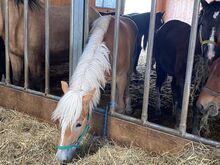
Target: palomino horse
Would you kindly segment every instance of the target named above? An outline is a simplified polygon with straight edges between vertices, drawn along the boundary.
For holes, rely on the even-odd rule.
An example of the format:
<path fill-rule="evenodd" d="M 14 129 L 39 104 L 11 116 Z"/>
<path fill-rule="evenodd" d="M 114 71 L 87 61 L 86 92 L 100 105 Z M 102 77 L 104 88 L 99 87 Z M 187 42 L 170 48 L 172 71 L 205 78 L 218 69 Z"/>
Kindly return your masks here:
<path fill-rule="evenodd" d="M 189 40 L 191 27 L 187 24 L 178 20 L 171 20 L 163 25 L 157 32 L 155 37 L 154 54 L 156 61 L 156 74 L 157 72 L 156 87 L 158 92 L 157 101 L 158 102 L 156 105 L 157 114 L 160 115 L 161 112 L 160 107 L 160 96 L 161 88 L 168 75 L 173 77 L 171 85 L 173 100 L 173 107 L 176 118 L 176 128 L 179 124 L 183 93 L 184 84 L 186 68 Z"/>
<path fill-rule="evenodd" d="M 100 97 L 100 88 L 104 88 L 107 81 L 107 77 L 111 76 L 110 72 L 111 68 L 113 44 L 114 28 L 115 19 L 111 16 L 101 16 L 94 23 L 90 37 L 71 80 L 69 89 L 67 91 L 67 84 L 64 90 L 65 94 L 59 102 L 56 109 L 53 114 L 53 120 L 59 119 L 61 126 L 61 137 L 59 147 L 58 145 L 57 158 L 62 163 L 70 162 L 76 150 L 79 147 L 82 137 L 88 129 L 92 110 L 98 104 Z M 135 42 L 137 34 L 137 27 L 130 19 L 121 17 L 120 20 L 118 60 L 117 63 L 117 97 L 116 112 L 125 112 L 125 105 L 124 100 L 125 90 L 128 85 L 127 83 L 131 68 L 130 69 L 133 52 L 135 48 Z"/>
<path fill-rule="evenodd" d="M 218 115 L 220 108 L 220 57 L 213 62 L 213 63 L 210 70 L 207 81 L 201 92 L 197 101 L 197 107 L 200 111 L 202 113 L 202 117 L 206 116 L 209 117 L 213 117 Z M 198 123 L 197 122 L 196 128 L 200 130 L 203 125 L 201 125 Z M 199 119 L 198 122 L 200 121 Z M 200 123 L 203 124 L 205 123 Z"/>
<path fill-rule="evenodd" d="M 200 13 L 199 23 L 198 32 L 199 35 L 198 36 L 201 44 L 202 52 L 203 56 L 209 60 L 210 61 L 214 61 L 220 54 L 220 48 L 219 50 L 220 42 L 220 2 L 214 1 L 209 3 L 204 0 L 201 0 L 201 3 L 203 8 Z"/>
<path fill-rule="evenodd" d="M 29 13 L 28 17 L 29 25 L 28 32 L 29 30 L 29 54 L 28 56 L 29 60 L 30 82 L 30 87 L 39 88 L 39 81 L 41 81 L 41 77 L 42 69 L 41 70 L 42 61 L 44 61 L 45 47 L 45 17 L 44 4 L 42 1 L 34 0 L 29 0 Z M 9 0 L 9 38 L 9 44 L 10 48 L 9 55 L 11 63 L 13 75 L 13 84 L 19 84 L 21 77 L 23 69 L 24 47 L 24 30 L 23 26 L 24 16 L 23 0 Z M 51 64 L 64 60 L 68 61 L 69 39 L 70 7 L 67 6 L 63 7 L 57 7 L 51 6 L 49 11 L 50 19 L 50 46 Z M 0 1 L 0 35 L 5 41 L 5 32 L 4 5 L 4 1 Z"/>

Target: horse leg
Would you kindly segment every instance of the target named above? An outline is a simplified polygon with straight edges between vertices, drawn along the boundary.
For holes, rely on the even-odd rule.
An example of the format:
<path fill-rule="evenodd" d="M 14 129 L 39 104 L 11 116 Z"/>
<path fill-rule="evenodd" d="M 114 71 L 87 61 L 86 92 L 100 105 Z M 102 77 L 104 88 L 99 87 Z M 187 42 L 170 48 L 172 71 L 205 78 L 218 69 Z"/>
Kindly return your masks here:
<path fill-rule="evenodd" d="M 167 74 L 157 63 L 156 68 L 156 72 L 157 76 L 156 81 L 156 108 L 155 106 L 156 110 L 155 114 L 157 115 L 161 115 L 161 102 L 160 98 L 161 88 L 163 84 L 167 77 Z"/>
<path fill-rule="evenodd" d="M 202 114 L 201 114 L 196 106 L 193 106 L 193 114 L 192 123 L 193 127 L 192 130 L 192 134 L 197 135 L 201 136 L 200 135 L 200 123 L 202 116 Z"/>
<path fill-rule="evenodd" d="M 20 82 L 23 69 L 23 60 L 22 56 L 17 55 L 12 53 L 10 53 L 11 66 L 12 70 L 13 77 L 12 78 L 12 83 L 15 85 L 19 85 Z"/>
<path fill-rule="evenodd" d="M 138 64 L 139 57 L 141 52 L 142 47 L 141 46 L 141 37 L 143 36 L 138 36 L 137 39 L 135 47 L 134 55 L 133 60 L 133 73 L 137 74 L 138 73 L 136 68 Z"/>
<path fill-rule="evenodd" d="M 30 54 L 29 63 L 30 63 L 29 67 L 30 71 L 30 88 L 33 89 L 38 90 L 42 90 L 43 86 L 42 88 L 42 81 L 43 79 L 41 77 L 41 61 L 38 54 L 36 57 L 34 54 Z"/>
<path fill-rule="evenodd" d="M 128 76 L 126 87 L 125 93 L 125 97 L 126 109 L 125 107 L 126 114 L 131 115 L 132 113 L 131 100 L 129 88 L 130 80 L 130 76 Z"/>
<path fill-rule="evenodd" d="M 172 101 L 173 105 L 172 114 L 174 116 L 176 116 L 177 108 L 177 104 L 178 104 L 177 100 L 178 96 L 176 90 L 177 92 L 176 85 L 176 79 L 174 76 L 171 83 L 172 97 Z"/>
<path fill-rule="evenodd" d="M 117 112 L 122 114 L 125 113 L 125 107 L 124 96 L 127 83 L 127 75 L 125 74 L 121 74 L 123 75 L 117 76 L 117 90 L 116 94 L 117 102 L 116 110 Z"/>
<path fill-rule="evenodd" d="M 175 128 L 178 128 L 179 127 L 181 115 L 182 105 L 183 92 L 184 86 L 184 78 L 173 78 L 172 83 L 172 90 L 174 101 L 174 105 L 176 109 L 175 110 L 176 116 L 175 114 L 176 119 L 176 123 Z"/>

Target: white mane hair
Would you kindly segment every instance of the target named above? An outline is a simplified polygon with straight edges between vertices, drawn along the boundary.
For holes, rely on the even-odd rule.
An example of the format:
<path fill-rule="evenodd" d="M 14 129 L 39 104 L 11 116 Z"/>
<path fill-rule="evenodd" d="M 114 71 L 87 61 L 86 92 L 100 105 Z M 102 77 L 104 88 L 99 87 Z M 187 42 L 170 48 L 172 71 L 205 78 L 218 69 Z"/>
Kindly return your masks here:
<path fill-rule="evenodd" d="M 64 130 L 69 126 L 73 127 L 73 126 L 76 121 L 80 116 L 82 111 L 82 100 L 83 96 L 87 94 L 90 91 L 95 88 L 96 91 L 89 105 L 89 114 L 91 111 L 98 104 L 100 97 L 100 88 L 104 88 L 106 82 L 105 73 L 110 71 L 111 67 L 109 60 L 109 56 L 110 52 L 109 50 L 103 41 L 104 36 L 108 29 L 111 18 L 111 16 L 102 16 L 94 22 L 91 35 L 81 57 L 73 75 L 71 79 L 70 85 L 68 91 L 60 100 L 55 110 L 52 115 L 52 120 L 59 120 L 61 125 L 62 130 Z"/>

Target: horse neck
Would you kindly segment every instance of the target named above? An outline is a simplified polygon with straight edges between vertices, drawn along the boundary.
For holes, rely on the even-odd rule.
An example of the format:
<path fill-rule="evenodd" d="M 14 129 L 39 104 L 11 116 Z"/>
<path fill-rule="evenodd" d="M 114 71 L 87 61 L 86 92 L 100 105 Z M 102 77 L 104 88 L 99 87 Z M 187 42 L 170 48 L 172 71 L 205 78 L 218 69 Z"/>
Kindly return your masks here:
<path fill-rule="evenodd" d="M 19 7 L 19 8 L 15 5 L 14 1 L 10 0 L 8 1 L 9 17 L 9 32 L 11 28 L 16 25 L 19 20 L 19 17 L 23 15 L 23 7 Z M 5 34 L 5 16 L 4 7 L 5 9 L 4 1 L 2 0 L 0 2 L 0 38 L 1 36 L 4 40 Z"/>
<path fill-rule="evenodd" d="M 90 9 L 89 14 L 89 23 L 90 27 L 92 27 L 92 23 L 101 16 L 98 11 L 97 12 L 94 8 L 90 7 L 89 11 Z"/>

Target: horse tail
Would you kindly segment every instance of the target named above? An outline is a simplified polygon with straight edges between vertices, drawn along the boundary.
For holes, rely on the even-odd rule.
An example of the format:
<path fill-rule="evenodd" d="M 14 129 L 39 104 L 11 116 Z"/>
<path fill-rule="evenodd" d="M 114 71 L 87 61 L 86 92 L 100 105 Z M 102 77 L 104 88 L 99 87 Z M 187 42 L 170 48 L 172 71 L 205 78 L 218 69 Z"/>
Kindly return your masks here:
<path fill-rule="evenodd" d="M 70 86 L 67 93 L 61 98 L 55 110 L 52 115 L 52 120 L 59 120 L 61 124 L 62 129 L 64 129 L 68 126 L 72 126 L 80 116 L 82 109 L 82 100 L 83 96 L 87 94 L 90 90 L 96 88 L 96 91 L 89 105 L 89 109 L 90 113 L 93 107 L 97 105 L 100 97 L 100 87 L 102 87 L 106 84 L 106 80 L 104 75 L 106 71 L 110 71 L 109 55 L 109 51 L 107 47 L 103 43 L 104 36 L 108 29 L 111 18 L 111 16 L 102 16 L 95 21 L 93 25 L 92 32 L 90 36 L 87 44 L 85 48 L 73 75 L 71 79 Z"/>

